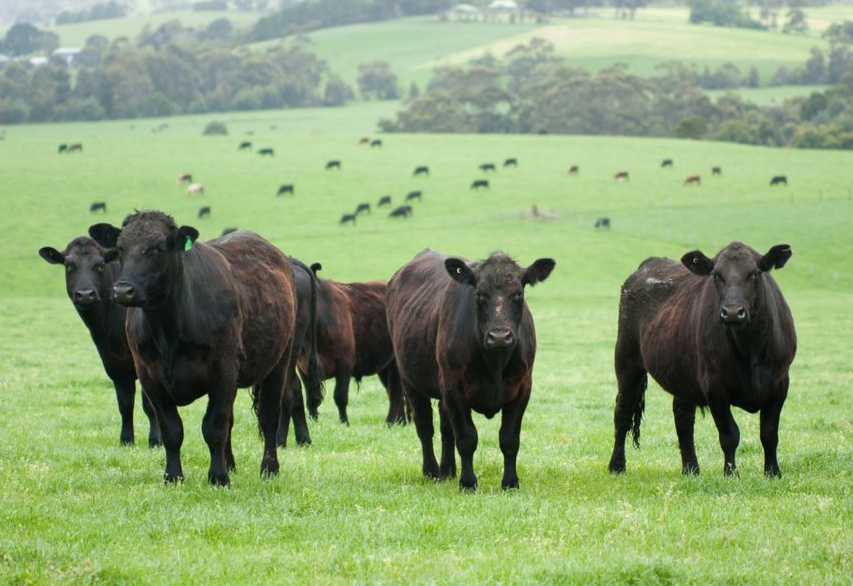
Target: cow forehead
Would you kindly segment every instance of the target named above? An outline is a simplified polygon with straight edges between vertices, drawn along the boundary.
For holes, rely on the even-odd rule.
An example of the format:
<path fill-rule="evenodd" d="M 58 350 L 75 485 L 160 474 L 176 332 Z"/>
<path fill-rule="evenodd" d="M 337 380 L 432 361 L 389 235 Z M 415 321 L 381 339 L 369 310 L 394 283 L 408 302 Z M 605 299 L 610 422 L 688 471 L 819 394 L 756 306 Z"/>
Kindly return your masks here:
<path fill-rule="evenodd" d="M 520 287 L 523 273 L 523 269 L 516 263 L 507 257 L 503 256 L 498 258 L 493 257 L 483 263 L 475 269 L 477 280 L 482 288 L 492 290 L 497 290 L 516 289 Z"/>
<path fill-rule="evenodd" d="M 159 217 L 137 217 L 133 216 L 127 219 L 119 236 L 119 240 L 123 243 L 144 243 L 161 241 L 174 233 L 177 229 L 173 221 L 167 216 L 163 215 Z"/>
<path fill-rule="evenodd" d="M 736 241 L 724 249 L 718 255 L 715 264 L 720 271 L 753 271 L 757 266 L 758 256 L 756 252 L 749 247 Z"/>

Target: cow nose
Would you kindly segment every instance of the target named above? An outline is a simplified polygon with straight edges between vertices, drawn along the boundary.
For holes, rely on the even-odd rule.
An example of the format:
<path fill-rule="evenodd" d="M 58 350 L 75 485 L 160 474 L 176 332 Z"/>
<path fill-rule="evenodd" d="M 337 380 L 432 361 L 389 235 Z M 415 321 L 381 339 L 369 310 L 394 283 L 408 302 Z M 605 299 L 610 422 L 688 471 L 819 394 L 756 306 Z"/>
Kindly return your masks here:
<path fill-rule="evenodd" d="M 506 348 L 511 346 L 514 341 L 514 337 L 512 333 L 509 329 L 498 329 L 496 330 L 489 330 L 486 337 L 486 345 L 490 348 Z"/>
<path fill-rule="evenodd" d="M 747 318 L 747 313 L 743 305 L 726 305 L 721 308 L 720 315 L 720 320 L 725 324 L 737 324 L 745 322 Z"/>
<path fill-rule="evenodd" d="M 121 304 L 128 304 L 133 302 L 135 290 L 132 285 L 125 283 L 120 283 L 116 282 L 113 287 L 113 296 L 115 301 Z"/>
<path fill-rule="evenodd" d="M 95 291 L 91 289 L 83 289 L 75 291 L 74 296 L 74 303 L 80 305 L 87 305 L 92 304 L 98 301 L 98 297 Z"/>

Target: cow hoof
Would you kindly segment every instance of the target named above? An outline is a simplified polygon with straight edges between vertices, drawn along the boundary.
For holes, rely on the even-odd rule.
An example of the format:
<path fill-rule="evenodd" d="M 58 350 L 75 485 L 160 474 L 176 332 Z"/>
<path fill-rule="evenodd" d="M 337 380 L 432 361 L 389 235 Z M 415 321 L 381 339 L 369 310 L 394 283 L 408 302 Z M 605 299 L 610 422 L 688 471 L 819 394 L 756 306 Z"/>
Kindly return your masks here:
<path fill-rule="evenodd" d="M 739 473 L 735 466 L 730 463 L 726 463 L 724 467 L 724 476 L 730 476 L 739 477 Z"/>
<path fill-rule="evenodd" d="M 503 490 L 519 490 L 519 482 L 518 478 L 510 480 L 503 480 L 501 487 Z"/>
<path fill-rule="evenodd" d="M 212 474 L 208 473 L 208 481 L 211 485 L 216 486 L 228 487 L 230 484 L 230 482 L 228 474 Z"/>
<path fill-rule="evenodd" d="M 149 436 L 148 445 L 150 449 L 154 449 L 159 448 L 163 446 L 162 440 L 159 437 L 155 438 L 150 438 Z"/>
<path fill-rule="evenodd" d="M 133 436 L 129 436 L 131 437 L 121 437 L 120 440 L 120 444 L 122 447 L 126 447 L 133 446 L 135 442 Z"/>
<path fill-rule="evenodd" d="M 309 447 L 313 444 L 310 438 L 306 438 L 304 439 L 297 439 L 296 442 L 297 447 Z"/>
<path fill-rule="evenodd" d="M 262 478 L 269 478 L 273 477 L 277 475 L 279 471 L 279 463 L 276 461 L 269 461 L 262 464 L 260 473 Z"/>
<path fill-rule="evenodd" d="M 164 482 L 167 484 L 172 484 L 183 483 L 184 479 L 182 475 L 173 475 L 165 472 L 164 477 Z"/>
<path fill-rule="evenodd" d="M 682 469 L 682 474 L 686 476 L 696 476 L 700 475 L 700 470 L 698 465 L 694 466 L 684 466 Z"/>
<path fill-rule="evenodd" d="M 770 469 L 765 469 L 764 473 L 766 477 L 770 479 L 777 478 L 781 478 L 781 473 L 779 469 L 777 468 L 774 468 Z"/>
<path fill-rule="evenodd" d="M 466 484 L 461 481 L 459 486 L 460 492 L 471 493 L 476 492 L 477 485 L 476 481 L 471 484 Z"/>
<path fill-rule="evenodd" d="M 347 418 L 341 418 L 340 421 L 341 424 L 348 427 L 350 426 L 350 424 Z"/>
<path fill-rule="evenodd" d="M 611 474 L 625 474 L 626 472 L 626 468 L 625 464 L 619 465 L 610 464 L 608 468 L 608 469 Z"/>

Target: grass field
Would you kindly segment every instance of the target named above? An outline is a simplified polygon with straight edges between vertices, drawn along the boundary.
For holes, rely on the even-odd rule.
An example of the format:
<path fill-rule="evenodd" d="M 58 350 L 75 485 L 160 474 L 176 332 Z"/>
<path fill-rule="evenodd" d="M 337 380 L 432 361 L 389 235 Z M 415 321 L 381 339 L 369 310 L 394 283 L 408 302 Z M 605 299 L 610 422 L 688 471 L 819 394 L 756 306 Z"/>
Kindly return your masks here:
<path fill-rule="evenodd" d="M 0 143 L 0 226 L 0 397 L 4 403 L 0 448 L 0 584 L 194 584 L 199 583 L 424 584 L 850 584 L 853 555 L 853 408 L 848 398 L 853 376 L 849 353 L 853 328 L 853 199 L 849 185 L 853 154 L 756 148 L 719 143 L 594 137 L 385 135 L 383 149 L 359 147 L 356 139 L 373 131 L 379 105 L 342 109 L 227 115 L 230 137 L 201 137 L 207 117 L 176 118 L 162 134 L 148 132 L 158 121 L 14 127 Z M 162 486 L 163 450 L 119 447 L 116 402 L 90 340 L 64 293 L 62 270 L 45 264 L 35 253 L 43 245 L 60 247 L 98 220 L 117 223 L 134 208 L 162 208 L 209 239 L 230 225 L 254 229 L 291 255 L 323 263 L 326 277 L 345 281 L 385 278 L 424 246 L 475 258 L 501 247 L 526 264 L 543 255 L 557 259 L 550 279 L 527 293 L 539 337 L 533 396 L 523 425 L 519 492 L 501 492 L 502 459 L 497 443 L 498 421 L 475 417 L 481 443 L 474 460 L 481 486 L 475 495 L 459 493 L 456 481 L 435 484 L 421 478 L 419 445 L 413 428 L 384 428 L 385 395 L 373 377 L 351 393 L 350 428 L 337 425 L 330 400 L 312 427 L 313 447 L 280 451 L 281 475 L 265 482 L 257 474 L 261 448 L 246 392 L 237 397 L 234 448 L 239 471 L 226 491 L 205 485 L 208 453 L 199 429 L 205 401 L 184 408 L 184 485 Z M 782 241 L 792 246 L 794 257 L 776 276 L 794 313 L 800 342 L 780 431 L 781 480 L 764 480 L 757 416 L 735 411 L 742 433 L 738 478 L 723 478 L 721 455 L 711 417 L 697 420 L 697 448 L 703 476 L 683 479 L 668 396 L 652 383 L 648 392 L 642 450 L 629 450 L 627 476 L 607 475 L 615 384 L 612 357 L 620 283 L 648 255 L 678 256 L 695 247 L 712 254 L 735 237 L 764 250 Z M 397 201 L 413 187 L 425 191 L 410 220 L 397 223 L 376 212 L 343 229 L 336 221 L 358 203 L 389 194 Z M 478 164 L 518 156 L 519 169 L 496 171 L 490 192 L 469 192 Z M 188 199 L 174 179 L 189 170 L 207 187 L 204 198 Z M 255 145 L 275 147 L 274 160 L 235 150 L 249 130 Z M 83 155 L 56 155 L 57 142 L 83 141 Z M 275 188 L 286 181 L 296 183 L 296 197 L 276 199 Z M 775 173 L 787 173 L 790 187 L 770 189 L 767 180 Z M 107 217 L 88 215 L 88 203 L 105 199 Z M 613 220 L 610 232 L 594 231 L 592 221 L 605 214 Z M 531 219 L 531 205 L 558 217 L 549 223 Z M 610 177 L 620 168 L 631 171 L 631 182 L 615 184 Z M 682 187 L 688 173 L 702 173 L 701 188 Z M 194 219 L 200 204 L 212 205 L 212 219 Z M 411 170 L 428 163 L 433 176 L 414 179 Z M 342 172 L 322 170 L 331 157 L 343 160 Z M 144 434 L 144 417 L 137 407 L 137 439 Z M 664 157 L 675 158 L 675 170 L 658 169 Z M 565 170 L 579 163 L 581 176 L 569 179 Z M 722 178 L 709 177 L 711 165 L 723 166 Z"/>

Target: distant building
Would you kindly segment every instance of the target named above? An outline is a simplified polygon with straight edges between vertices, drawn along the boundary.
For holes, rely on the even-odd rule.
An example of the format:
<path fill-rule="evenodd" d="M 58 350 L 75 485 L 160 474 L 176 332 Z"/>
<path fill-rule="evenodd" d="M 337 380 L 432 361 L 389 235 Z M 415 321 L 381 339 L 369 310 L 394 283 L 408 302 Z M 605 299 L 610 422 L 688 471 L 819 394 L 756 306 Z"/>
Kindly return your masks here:
<path fill-rule="evenodd" d="M 57 48 L 52 54 L 53 58 L 61 59 L 69 66 L 73 65 L 76 59 L 79 55 L 81 51 L 79 48 Z"/>
<path fill-rule="evenodd" d="M 42 66 L 48 64 L 48 57 L 38 56 L 40 57 L 32 57 L 27 60 L 28 63 L 34 66 Z"/>
<path fill-rule="evenodd" d="M 3 54 L 0 54 L 0 68 L 2 68 L 10 61 L 9 57 Z"/>
<path fill-rule="evenodd" d="M 512 0 L 495 0 L 489 4 L 488 9 L 491 12 L 495 12 L 512 13 L 519 12 L 520 9 L 518 4 Z"/>
<path fill-rule="evenodd" d="M 450 9 L 447 14 L 449 17 L 459 20 L 478 20 L 482 15 L 481 10 L 470 4 L 457 4 Z"/>

